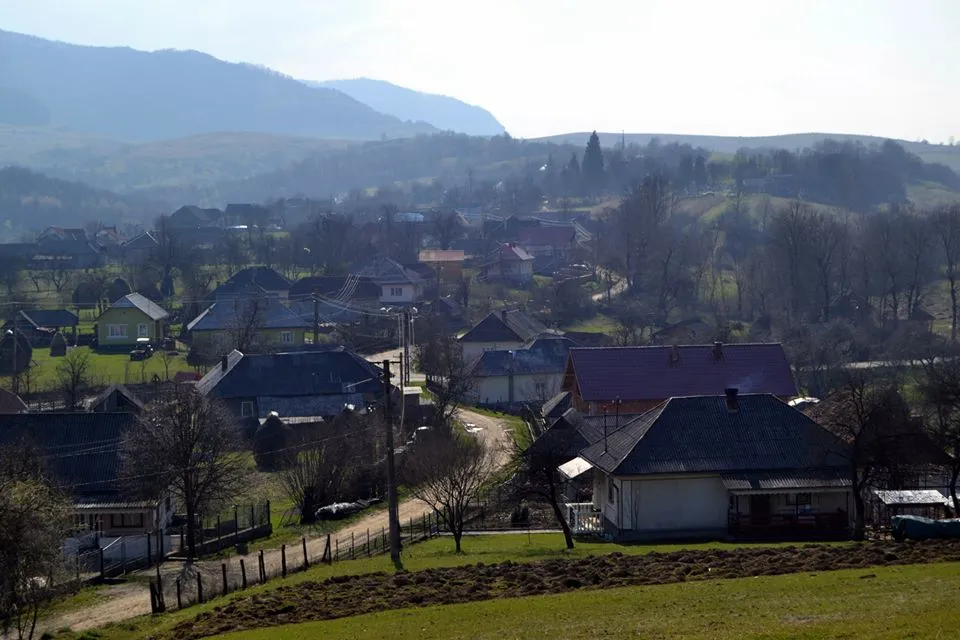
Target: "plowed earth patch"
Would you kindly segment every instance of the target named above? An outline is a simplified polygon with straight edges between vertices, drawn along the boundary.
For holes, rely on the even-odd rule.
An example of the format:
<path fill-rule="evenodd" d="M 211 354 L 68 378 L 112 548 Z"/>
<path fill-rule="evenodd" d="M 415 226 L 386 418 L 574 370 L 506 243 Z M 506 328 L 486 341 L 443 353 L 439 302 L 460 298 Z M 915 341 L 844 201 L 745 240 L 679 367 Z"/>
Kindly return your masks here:
<path fill-rule="evenodd" d="M 747 547 L 731 550 L 705 550 L 625 555 L 618 553 L 575 559 L 555 559 L 526 563 L 505 562 L 491 565 L 480 564 L 395 574 L 380 573 L 334 577 L 323 581 L 301 583 L 243 597 L 177 625 L 163 637 L 189 640 L 235 631 L 358 615 L 394 609 L 559 593 L 580 589 L 598 589 L 712 579 L 732 578 L 895 565 L 960 561 L 960 541 L 930 541 L 922 542 L 875 542 L 838 546 L 812 544 L 769 548 Z"/>

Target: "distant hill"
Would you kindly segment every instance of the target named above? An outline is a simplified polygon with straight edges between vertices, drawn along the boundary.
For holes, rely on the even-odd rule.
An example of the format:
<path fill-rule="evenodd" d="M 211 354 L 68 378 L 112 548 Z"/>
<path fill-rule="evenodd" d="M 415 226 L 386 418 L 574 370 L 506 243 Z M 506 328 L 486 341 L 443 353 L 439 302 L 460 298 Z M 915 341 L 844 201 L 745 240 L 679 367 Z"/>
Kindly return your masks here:
<path fill-rule="evenodd" d="M 42 174 L 19 167 L 0 168 L 0 241 L 12 241 L 20 239 L 23 235 L 53 225 L 80 227 L 89 221 L 101 220 L 110 224 L 137 223 L 150 224 L 155 216 L 169 209 L 168 205 L 131 197 L 125 197 L 103 190 L 95 189 L 84 184 L 51 178 Z"/>
<path fill-rule="evenodd" d="M 132 143 L 74 132 L 62 127 L 17 127 L 0 125 L 0 166 L 15 165 L 30 167 L 52 177 L 83 182 L 92 186 L 125 194 L 161 187 L 195 186 L 206 187 L 225 180 L 235 180 L 280 169 L 318 153 L 359 143 L 351 140 L 284 136 L 272 134 L 236 132 L 216 132 L 166 140 Z"/>
<path fill-rule="evenodd" d="M 647 145 L 654 137 L 664 144 L 687 144 L 693 147 L 700 147 L 716 153 L 733 154 L 742 148 L 781 148 L 793 151 L 811 147 L 826 139 L 860 142 L 867 145 L 880 144 L 889 138 L 850 134 L 812 133 L 787 134 L 773 136 L 747 137 L 645 133 L 597 133 L 602 146 L 611 147 L 620 144 L 622 137 L 629 144 Z M 908 151 L 919 156 L 924 162 L 941 163 L 960 173 L 960 146 L 941 145 L 894 139 Z M 545 137 L 536 140 L 585 146 L 591 132 L 578 132 Z"/>
<path fill-rule="evenodd" d="M 229 63 L 195 51 L 139 51 L 128 48 L 89 47 L 62 43 L 0 30 L 0 96 L 15 96 L 16 106 L 0 110 L 0 124 L 49 124 L 63 126 L 80 133 L 97 134 L 128 141 L 158 140 L 221 131 L 261 132 L 286 135 L 358 139 L 396 138 L 437 131 L 426 123 L 412 123 L 381 113 L 337 90 L 310 86 L 267 69 L 246 64 Z"/>
<path fill-rule="evenodd" d="M 402 120 L 426 122 L 441 130 L 480 136 L 500 135 L 505 132 L 504 126 L 487 110 L 447 96 L 416 91 L 384 81 L 364 78 L 318 82 L 307 81 L 307 85 L 336 89 L 380 112 L 394 116 Z"/>

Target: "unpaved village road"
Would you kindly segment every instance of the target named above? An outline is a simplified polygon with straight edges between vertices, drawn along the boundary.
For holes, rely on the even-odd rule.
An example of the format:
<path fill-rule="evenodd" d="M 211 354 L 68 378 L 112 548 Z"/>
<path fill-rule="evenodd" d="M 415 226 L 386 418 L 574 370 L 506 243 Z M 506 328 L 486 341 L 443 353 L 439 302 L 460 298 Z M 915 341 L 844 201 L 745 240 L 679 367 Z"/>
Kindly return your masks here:
<path fill-rule="evenodd" d="M 79 632 L 151 613 L 149 592 L 146 582 L 154 571 L 142 571 L 134 575 L 137 580 L 105 587 L 100 600 L 95 604 L 40 621 L 38 635 L 46 631 L 52 632 L 66 627 Z M 468 410 L 460 410 L 461 422 L 475 425 L 477 435 L 493 456 L 498 467 L 506 464 L 511 457 L 512 439 L 508 426 L 503 421 Z M 372 534 L 388 527 L 388 515 L 384 509 L 365 517 L 339 531 L 332 537 L 344 541 L 354 535 L 358 544 L 365 540 L 368 530 Z M 169 561 L 162 566 L 168 605 L 175 602 L 171 589 L 177 577 L 188 571 L 185 563 Z M 221 579 L 221 560 L 199 562 L 189 569 L 191 577 L 196 570 L 203 574 L 204 584 L 217 585 Z M 419 500 L 411 499 L 399 503 L 399 518 L 402 523 L 418 519 L 431 508 Z M 277 549 L 264 550 L 264 561 L 270 574 L 278 574 L 282 565 L 281 551 Z M 322 555 L 326 538 L 322 536 L 307 540 L 309 557 L 316 558 Z M 239 557 L 232 557 L 226 560 L 231 583 L 236 583 L 240 574 Z M 302 549 L 298 544 L 287 549 L 289 566 L 299 565 L 302 560 Z M 246 561 L 248 576 L 256 576 L 255 552 L 253 548 Z M 184 580 L 185 585 L 194 585 L 194 580 Z"/>

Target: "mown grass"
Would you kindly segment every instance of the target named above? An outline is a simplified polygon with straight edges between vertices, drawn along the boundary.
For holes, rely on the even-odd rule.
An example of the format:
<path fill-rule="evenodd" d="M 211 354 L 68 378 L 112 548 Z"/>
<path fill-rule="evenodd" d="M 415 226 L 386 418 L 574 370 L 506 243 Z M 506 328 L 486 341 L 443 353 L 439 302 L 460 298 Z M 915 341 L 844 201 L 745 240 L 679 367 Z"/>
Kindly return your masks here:
<path fill-rule="evenodd" d="M 612 637 L 673 638 L 721 640 L 737 638 L 785 639 L 790 638 L 954 638 L 960 616 L 953 599 L 960 586 L 960 564 L 947 563 L 863 569 L 622 588 L 401 610 L 224 635 L 231 640 L 305 640 L 309 638 L 344 638 L 387 637 L 400 639 L 443 638 L 589 638 Z"/>
<path fill-rule="evenodd" d="M 90 354 L 89 376 L 92 382 L 98 385 L 108 385 L 112 383 L 128 384 L 152 381 L 154 374 L 164 381 L 167 374 L 172 378 L 174 374 L 180 371 L 193 371 L 194 367 L 189 364 L 183 354 L 178 355 L 169 363 L 169 372 L 165 371 L 161 355 L 157 354 L 143 361 L 131 361 L 128 353 L 99 353 L 87 347 L 75 347 Z M 57 369 L 64 358 L 51 356 L 48 348 L 34 348 L 32 358 L 34 365 L 31 374 L 31 388 L 38 390 L 50 389 L 56 386 L 58 377 Z"/>

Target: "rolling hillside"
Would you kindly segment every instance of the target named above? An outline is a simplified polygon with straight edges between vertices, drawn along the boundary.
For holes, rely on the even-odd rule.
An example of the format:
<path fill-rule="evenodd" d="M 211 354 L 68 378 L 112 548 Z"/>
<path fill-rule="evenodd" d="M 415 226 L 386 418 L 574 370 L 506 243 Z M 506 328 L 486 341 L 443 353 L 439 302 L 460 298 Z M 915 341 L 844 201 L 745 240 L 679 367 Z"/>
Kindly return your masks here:
<path fill-rule="evenodd" d="M 489 111 L 448 96 L 419 92 L 384 81 L 364 78 L 318 82 L 307 82 L 312 86 L 317 86 L 335 89 L 344 93 L 380 112 L 394 116 L 402 120 L 426 122 L 441 130 L 480 136 L 501 135 L 506 129 Z"/>
<path fill-rule="evenodd" d="M 77 132 L 130 141 L 158 140 L 222 131 L 258 132 L 295 136 L 370 139 L 403 137 L 437 130 L 426 123 L 411 123 L 383 114 L 335 89 L 312 87 L 267 69 L 246 64 L 229 63 L 195 51 L 139 51 L 128 48 L 89 47 L 62 43 L 0 30 L 0 86 L 5 96 L 17 98 L 15 106 L 0 110 L 6 124 L 59 125 Z"/>
<path fill-rule="evenodd" d="M 789 134 L 758 137 L 746 137 L 645 133 L 626 133 L 597 132 L 603 147 L 617 146 L 623 138 L 627 143 L 646 145 L 655 137 L 665 144 L 675 143 L 701 147 L 716 153 L 733 154 L 742 148 L 781 148 L 793 151 L 810 147 L 826 139 L 842 141 L 856 141 L 867 145 L 880 144 L 888 138 L 849 134 L 811 133 Z M 924 162 L 941 163 L 960 173 L 960 146 L 950 146 L 900 140 L 895 140 L 908 151 L 919 156 Z M 566 143 L 585 146 L 591 132 L 577 132 L 546 137 L 537 140 L 549 142 Z"/>

